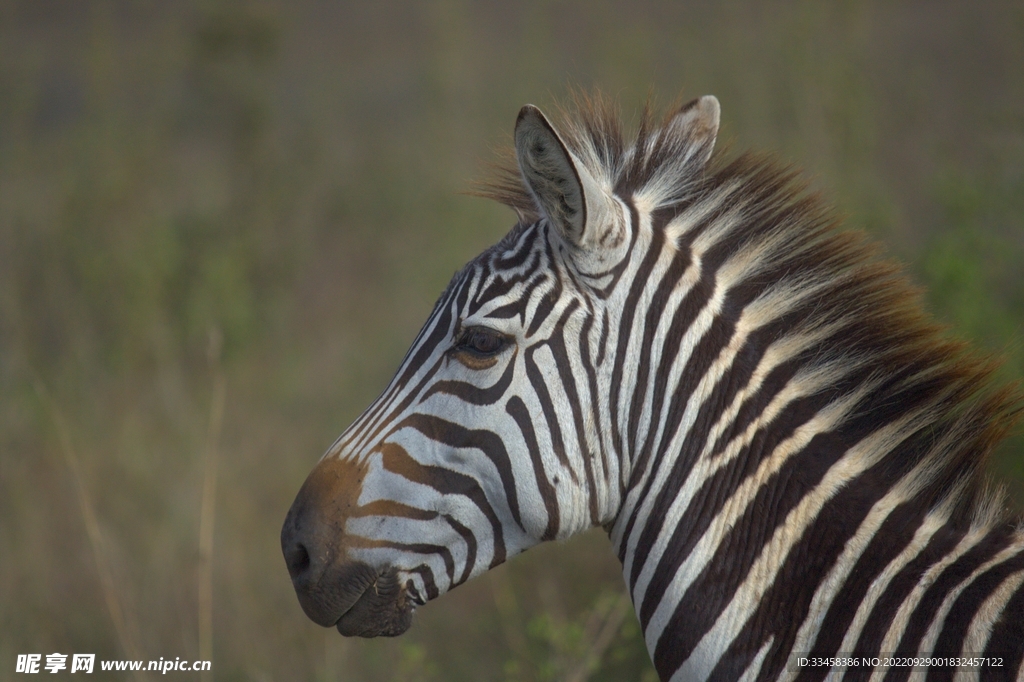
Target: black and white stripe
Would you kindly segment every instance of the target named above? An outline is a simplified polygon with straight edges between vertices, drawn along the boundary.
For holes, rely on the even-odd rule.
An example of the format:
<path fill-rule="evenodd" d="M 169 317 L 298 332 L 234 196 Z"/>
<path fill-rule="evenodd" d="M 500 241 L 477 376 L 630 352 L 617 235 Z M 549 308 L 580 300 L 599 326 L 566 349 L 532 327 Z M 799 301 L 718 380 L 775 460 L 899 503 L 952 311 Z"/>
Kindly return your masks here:
<path fill-rule="evenodd" d="M 838 231 L 829 213 L 804 192 L 791 173 L 759 158 L 710 159 L 720 118 L 717 100 L 705 96 L 656 125 L 646 113 L 634 139 L 627 139 L 605 103 L 584 99 L 559 133 L 535 107 L 524 107 L 516 126 L 517 169 L 484 191 L 516 209 L 522 219 L 506 238 L 456 273 L 384 394 L 333 444 L 319 466 L 351 480 L 343 492 L 318 497 L 318 523 L 334 526 L 327 553 L 397 577 L 411 603 L 423 603 L 543 540 L 562 538 L 603 524 L 612 539 L 655 666 L 663 680 L 822 679 L 840 672 L 794 665 L 794 657 L 972 655 L 1000 658 L 1003 666 L 956 673 L 985 679 L 1021 679 L 1024 650 L 1024 537 L 977 469 L 1018 408 L 1011 392 L 989 387 L 990 369 L 938 334 L 894 266 L 878 259 L 862 237 Z M 286 556 L 316 556 L 312 531 L 300 531 L 294 507 L 283 535 Z M 849 668 L 844 679 L 909 679 L 910 669 Z M 932 667 L 927 679 L 953 679 L 954 668 Z M 323 581 L 314 565 L 300 580 Z M 299 589 L 300 560 L 288 558 Z"/>

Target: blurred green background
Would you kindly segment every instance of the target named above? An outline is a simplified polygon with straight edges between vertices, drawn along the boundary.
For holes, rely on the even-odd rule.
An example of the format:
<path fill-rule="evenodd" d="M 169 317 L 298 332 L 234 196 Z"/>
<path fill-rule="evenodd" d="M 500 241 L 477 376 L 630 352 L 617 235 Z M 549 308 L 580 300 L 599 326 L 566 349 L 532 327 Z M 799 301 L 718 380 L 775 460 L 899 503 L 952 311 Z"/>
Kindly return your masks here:
<path fill-rule="evenodd" d="M 1024 376 L 1024 9 L 1020 2 L 642 2 L 188 1 L 0 0 L 0 680 L 14 679 L 17 653 L 96 653 L 99 658 L 211 658 L 217 680 L 653 680 L 632 610 L 623 610 L 621 579 L 605 535 L 593 531 L 563 546 L 542 546 L 419 610 L 411 632 L 395 640 L 347 640 L 306 620 L 292 591 L 278 545 L 279 526 L 299 486 L 322 452 L 383 387 L 451 273 L 512 226 L 511 211 L 462 194 L 510 138 L 516 112 L 527 101 L 549 108 L 573 86 L 600 89 L 618 99 L 630 121 L 651 91 L 661 103 L 711 92 L 723 103 L 723 140 L 737 149 L 766 148 L 801 166 L 854 226 L 872 232 L 926 290 L 927 305 L 958 334 L 1005 358 L 1003 378 Z M 1018 436 L 1003 447 L 989 467 L 1024 509 L 1024 444 Z"/>

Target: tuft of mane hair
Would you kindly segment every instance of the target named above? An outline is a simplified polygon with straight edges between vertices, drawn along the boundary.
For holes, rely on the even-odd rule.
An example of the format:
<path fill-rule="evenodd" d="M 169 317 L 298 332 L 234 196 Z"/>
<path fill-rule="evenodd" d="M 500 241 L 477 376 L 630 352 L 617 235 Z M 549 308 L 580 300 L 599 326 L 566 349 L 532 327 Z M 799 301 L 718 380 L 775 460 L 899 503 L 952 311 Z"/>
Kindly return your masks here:
<path fill-rule="evenodd" d="M 833 347 L 816 349 L 805 365 L 842 367 L 836 394 L 857 383 L 867 394 L 847 423 L 893 423 L 904 418 L 904 438 L 879 471 L 895 481 L 922 465 L 908 482 L 917 491 L 918 499 L 933 509 L 943 507 L 973 527 L 1021 522 L 1007 511 L 1004 489 L 991 483 L 983 471 L 983 462 L 1019 419 L 1023 404 L 1017 385 L 997 386 L 992 377 L 999 363 L 952 339 L 923 310 L 919 291 L 911 286 L 897 263 L 879 257 L 877 247 L 861 233 L 842 230 L 833 210 L 808 189 L 798 172 L 768 156 L 749 153 L 730 158 L 729 151 L 716 150 L 705 167 L 692 167 L 694 132 L 671 124 L 680 107 L 673 107 L 659 125 L 649 103 L 643 107 L 634 134 L 627 134 L 616 106 L 605 95 L 575 92 L 568 107 L 560 108 L 553 125 L 568 149 L 594 177 L 622 197 L 639 201 L 652 215 L 652 226 L 677 243 L 694 238 L 672 221 L 683 216 L 735 212 L 722 239 L 732 250 L 752 253 L 748 291 L 798 291 L 801 302 L 783 314 L 791 332 L 814 334 L 842 328 L 842 334 L 827 333 Z M 520 220 L 512 234 L 543 217 L 516 165 L 514 149 L 506 149 L 490 180 L 477 184 L 472 194 L 493 199 L 513 209 Z"/>

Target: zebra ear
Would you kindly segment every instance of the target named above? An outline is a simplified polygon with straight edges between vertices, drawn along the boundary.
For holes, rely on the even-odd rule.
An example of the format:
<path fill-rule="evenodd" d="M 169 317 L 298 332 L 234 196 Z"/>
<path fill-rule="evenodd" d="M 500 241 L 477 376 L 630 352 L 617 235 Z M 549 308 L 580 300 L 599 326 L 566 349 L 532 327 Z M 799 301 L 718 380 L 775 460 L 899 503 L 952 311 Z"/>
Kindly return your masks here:
<path fill-rule="evenodd" d="M 515 149 L 520 170 L 538 206 L 570 244 L 581 247 L 594 240 L 588 234 L 588 221 L 604 223 L 603 215 L 609 208 L 609 201 L 591 174 L 576 161 L 543 113 L 533 105 L 525 105 L 519 113 L 515 130 Z"/>
<path fill-rule="evenodd" d="M 719 127 L 720 117 L 720 105 L 716 97 L 708 95 L 694 100 L 683 106 L 670 121 L 668 126 L 689 141 L 683 160 L 685 164 L 695 164 L 701 168 L 705 165 L 713 151 Z"/>

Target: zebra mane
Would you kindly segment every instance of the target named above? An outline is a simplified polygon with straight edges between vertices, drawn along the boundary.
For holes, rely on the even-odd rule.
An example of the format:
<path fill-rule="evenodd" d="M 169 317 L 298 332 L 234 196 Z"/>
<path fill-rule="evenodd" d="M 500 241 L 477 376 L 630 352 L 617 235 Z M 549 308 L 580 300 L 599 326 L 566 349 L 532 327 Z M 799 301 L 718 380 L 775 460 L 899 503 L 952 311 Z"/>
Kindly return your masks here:
<path fill-rule="evenodd" d="M 569 107 L 561 108 L 555 126 L 568 149 L 595 176 L 622 196 L 642 196 L 656 230 L 665 230 L 673 240 L 685 239 L 684 218 L 732 211 L 726 233 L 718 235 L 725 248 L 755 254 L 747 273 L 753 289 L 799 292 L 799 303 L 785 303 L 778 319 L 792 320 L 792 329 L 813 335 L 827 328 L 843 330 L 842 334 L 827 334 L 833 347 L 817 348 L 808 366 L 842 365 L 837 393 L 855 383 L 869 388 L 848 422 L 902 423 L 900 439 L 881 466 L 894 481 L 906 476 L 925 502 L 979 527 L 1010 521 L 1003 490 L 990 484 L 982 469 L 990 452 L 1015 424 L 1023 408 L 1016 386 L 995 386 L 992 375 L 999 364 L 970 350 L 966 344 L 951 339 L 923 310 L 919 292 L 911 286 L 896 263 L 879 258 L 877 248 L 859 233 L 841 230 L 833 211 L 816 195 L 809 192 L 797 172 L 768 157 L 749 153 L 730 158 L 728 152 L 716 151 L 700 178 L 684 172 L 683 153 L 692 141 L 685 130 L 667 125 L 678 106 L 659 124 L 649 104 L 643 107 L 635 133 L 628 135 L 615 106 L 600 94 L 575 93 Z M 520 219 L 510 236 L 542 217 L 516 166 L 514 150 L 508 149 L 489 180 L 477 185 L 473 194 L 493 199 L 513 209 Z"/>

